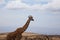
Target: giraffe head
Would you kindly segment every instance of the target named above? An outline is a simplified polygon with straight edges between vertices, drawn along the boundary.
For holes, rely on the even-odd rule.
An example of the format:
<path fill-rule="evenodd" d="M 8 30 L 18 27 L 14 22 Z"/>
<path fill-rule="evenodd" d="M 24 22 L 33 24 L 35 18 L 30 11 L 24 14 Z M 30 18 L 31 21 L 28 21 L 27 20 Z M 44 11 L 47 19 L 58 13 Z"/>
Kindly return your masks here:
<path fill-rule="evenodd" d="M 31 21 L 34 21 L 33 16 L 30 15 L 28 16 Z"/>

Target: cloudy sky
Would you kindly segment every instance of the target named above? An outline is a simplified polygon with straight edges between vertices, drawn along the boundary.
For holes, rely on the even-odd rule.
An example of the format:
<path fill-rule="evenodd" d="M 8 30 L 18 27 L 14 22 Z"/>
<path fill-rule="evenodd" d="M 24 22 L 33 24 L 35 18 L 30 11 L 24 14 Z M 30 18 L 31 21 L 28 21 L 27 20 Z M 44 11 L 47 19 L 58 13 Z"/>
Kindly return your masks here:
<path fill-rule="evenodd" d="M 32 15 L 34 19 L 34 22 L 31 22 L 27 30 L 25 31 L 30 32 L 32 32 L 42 34 L 60 34 L 60 30 L 59 32 L 60 28 L 60 0 L 0 0 L 0 33 L 5 32 L 9 32 L 13 31 L 19 27 L 21 27 L 25 24 L 27 20 L 29 15 Z"/>

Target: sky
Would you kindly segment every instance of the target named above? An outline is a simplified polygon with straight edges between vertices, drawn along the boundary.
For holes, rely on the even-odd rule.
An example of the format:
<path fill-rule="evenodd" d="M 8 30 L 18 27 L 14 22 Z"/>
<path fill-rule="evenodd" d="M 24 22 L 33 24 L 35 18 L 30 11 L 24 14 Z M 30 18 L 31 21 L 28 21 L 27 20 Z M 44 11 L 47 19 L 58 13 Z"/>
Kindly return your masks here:
<path fill-rule="evenodd" d="M 60 28 L 60 0 L 0 0 L 0 33 L 9 32 L 11 32 L 15 30 L 20 27 L 21 27 L 25 24 L 27 20 L 29 15 L 32 15 L 34 19 L 35 20 L 31 22 L 27 30 L 26 31 L 26 32 L 30 32 L 42 34 L 60 34 L 60 30 L 59 32 Z"/>

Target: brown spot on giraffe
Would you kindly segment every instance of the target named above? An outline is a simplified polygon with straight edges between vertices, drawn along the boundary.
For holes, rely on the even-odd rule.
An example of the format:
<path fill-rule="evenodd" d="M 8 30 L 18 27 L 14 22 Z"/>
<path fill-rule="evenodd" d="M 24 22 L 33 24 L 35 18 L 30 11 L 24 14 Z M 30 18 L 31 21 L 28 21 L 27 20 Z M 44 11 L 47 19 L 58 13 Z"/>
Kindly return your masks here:
<path fill-rule="evenodd" d="M 22 36 L 22 34 L 28 27 L 30 23 L 30 21 L 34 21 L 33 17 L 30 15 L 27 21 L 23 27 L 22 28 L 18 28 L 13 32 L 12 32 L 7 35 L 7 40 L 15 40 L 16 37 L 18 39 L 16 40 L 20 40 Z"/>

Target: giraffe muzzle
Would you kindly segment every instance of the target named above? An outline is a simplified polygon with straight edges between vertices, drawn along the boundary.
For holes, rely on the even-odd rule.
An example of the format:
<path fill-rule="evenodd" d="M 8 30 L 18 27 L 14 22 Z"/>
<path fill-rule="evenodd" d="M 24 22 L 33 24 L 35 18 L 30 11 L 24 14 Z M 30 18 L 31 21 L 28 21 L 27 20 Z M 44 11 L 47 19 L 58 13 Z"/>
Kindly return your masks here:
<path fill-rule="evenodd" d="M 31 20 L 34 21 L 34 19 Z"/>

